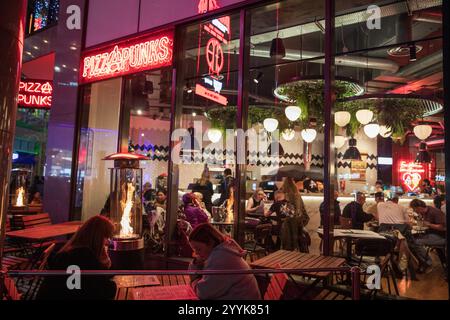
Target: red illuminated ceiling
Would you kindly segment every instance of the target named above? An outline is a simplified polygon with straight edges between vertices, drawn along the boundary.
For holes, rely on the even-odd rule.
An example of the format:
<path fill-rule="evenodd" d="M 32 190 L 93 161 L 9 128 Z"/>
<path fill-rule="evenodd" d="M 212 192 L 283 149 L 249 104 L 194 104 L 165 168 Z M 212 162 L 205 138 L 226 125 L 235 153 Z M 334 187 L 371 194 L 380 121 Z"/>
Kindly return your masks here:
<path fill-rule="evenodd" d="M 27 62 L 23 63 L 22 68 L 22 75 L 26 78 L 30 79 L 53 80 L 55 61 L 55 55 L 56 54 L 52 53 Z"/>

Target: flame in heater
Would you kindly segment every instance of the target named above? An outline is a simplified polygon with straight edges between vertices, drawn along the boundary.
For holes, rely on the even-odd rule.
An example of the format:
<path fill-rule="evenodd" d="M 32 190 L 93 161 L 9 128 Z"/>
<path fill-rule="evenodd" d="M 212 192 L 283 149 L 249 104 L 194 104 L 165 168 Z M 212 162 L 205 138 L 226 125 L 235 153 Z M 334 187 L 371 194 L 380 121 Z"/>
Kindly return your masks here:
<path fill-rule="evenodd" d="M 126 238 L 129 237 L 133 236 L 133 229 L 131 226 L 131 212 L 133 205 L 133 197 L 135 189 L 135 188 L 132 183 L 127 183 L 126 201 L 125 202 L 121 201 L 121 202 L 123 209 L 123 214 L 120 222 L 121 226 L 120 237 Z"/>
<path fill-rule="evenodd" d="M 21 207 L 24 206 L 24 195 L 25 191 L 23 187 L 21 187 L 15 192 L 17 192 L 16 205 L 17 207 Z"/>

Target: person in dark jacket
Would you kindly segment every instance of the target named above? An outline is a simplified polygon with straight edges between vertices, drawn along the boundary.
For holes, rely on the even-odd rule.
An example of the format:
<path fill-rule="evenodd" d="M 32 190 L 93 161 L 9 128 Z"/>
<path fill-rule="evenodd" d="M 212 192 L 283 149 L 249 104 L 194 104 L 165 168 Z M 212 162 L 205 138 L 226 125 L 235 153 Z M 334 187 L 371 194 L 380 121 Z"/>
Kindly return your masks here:
<path fill-rule="evenodd" d="M 209 170 L 204 170 L 201 177 L 196 184 L 192 187 L 192 192 L 197 192 L 201 193 L 203 197 L 203 201 L 208 212 L 212 212 L 212 197 L 214 193 L 213 188 L 213 186 L 210 180 Z"/>
<path fill-rule="evenodd" d="M 81 271 L 86 270 L 103 270 L 111 268 L 111 261 L 109 257 L 107 248 L 109 241 L 113 234 L 114 226 L 110 220 L 103 216 L 98 215 L 91 218 L 84 223 L 73 237 L 62 248 L 54 257 L 49 260 L 49 268 L 52 270 L 67 270 L 69 266 L 75 266 L 79 267 Z M 45 278 L 37 296 L 37 300 L 110 300 L 114 299 L 116 292 L 116 284 L 111 280 L 110 276 L 98 275 L 100 276 L 81 276 L 80 283 L 80 288 L 68 289 L 68 283 L 72 283 L 66 276 L 51 276 Z M 76 285 L 76 280 L 72 284 Z"/>
<path fill-rule="evenodd" d="M 373 220 L 374 216 L 363 211 L 363 206 L 366 200 L 365 194 L 359 191 L 356 195 L 356 201 L 350 202 L 352 203 L 347 204 L 343 211 L 343 217 L 352 219 L 352 228 L 355 229 L 360 229 L 360 230 L 364 229 L 364 223 Z"/>
<path fill-rule="evenodd" d="M 223 205 L 223 204 L 230 196 L 229 192 L 230 188 L 229 186 L 234 184 L 234 178 L 232 177 L 232 173 L 231 169 L 227 168 L 224 171 L 224 176 L 220 185 L 220 189 L 221 195 L 214 205 L 219 206 Z"/>
<path fill-rule="evenodd" d="M 335 191 L 334 194 L 334 225 L 339 225 L 340 223 L 340 219 L 339 219 L 341 215 L 340 202 L 337 200 L 339 195 L 337 191 Z M 324 217 L 325 204 L 323 201 L 320 205 L 319 209 L 320 215 L 320 225 L 324 226 L 323 225 Z"/>

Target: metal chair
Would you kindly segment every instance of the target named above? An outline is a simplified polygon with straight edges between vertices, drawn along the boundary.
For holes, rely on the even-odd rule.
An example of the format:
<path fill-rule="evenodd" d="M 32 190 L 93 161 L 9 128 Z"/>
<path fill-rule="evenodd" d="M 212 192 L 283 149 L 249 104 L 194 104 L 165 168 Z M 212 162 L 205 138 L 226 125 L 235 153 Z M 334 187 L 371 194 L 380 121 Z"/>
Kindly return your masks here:
<path fill-rule="evenodd" d="M 251 262 L 254 254 L 258 257 L 258 253 L 263 252 L 261 253 L 267 254 L 267 247 L 270 241 L 272 225 L 270 224 L 262 224 L 255 227 L 254 235 L 254 239 L 248 241 L 244 243 L 244 249 L 247 251 L 246 258 L 249 254 Z"/>
<path fill-rule="evenodd" d="M 355 244 L 355 254 L 360 257 L 358 266 L 362 268 L 364 263 L 365 270 L 370 264 L 375 264 L 379 266 L 381 273 L 381 278 L 386 277 L 389 295 L 392 293 L 391 288 L 390 281 L 392 281 L 396 295 L 399 295 L 399 292 L 394 271 L 392 267 L 392 259 L 393 245 L 391 241 L 387 239 L 358 239 Z M 375 289 L 373 295 L 376 295 L 377 291 Z M 363 259 L 369 257 L 373 260 Z"/>

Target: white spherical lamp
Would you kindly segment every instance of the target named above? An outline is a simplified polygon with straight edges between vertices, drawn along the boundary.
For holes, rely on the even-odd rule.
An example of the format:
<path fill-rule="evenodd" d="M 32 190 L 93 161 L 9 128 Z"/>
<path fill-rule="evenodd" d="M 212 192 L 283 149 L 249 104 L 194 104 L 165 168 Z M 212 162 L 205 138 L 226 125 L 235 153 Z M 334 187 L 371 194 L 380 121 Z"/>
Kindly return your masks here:
<path fill-rule="evenodd" d="M 310 143 L 314 141 L 317 135 L 317 131 L 314 129 L 305 129 L 301 131 L 301 135 L 303 139 L 305 142 Z"/>
<path fill-rule="evenodd" d="M 273 118 L 266 118 L 263 123 L 264 127 L 265 128 L 267 132 L 274 132 L 278 127 L 278 120 Z"/>
<path fill-rule="evenodd" d="M 350 121 L 351 119 L 351 115 L 349 112 L 345 111 L 339 111 L 335 113 L 335 122 L 338 126 L 343 127 L 347 125 Z"/>
<path fill-rule="evenodd" d="M 383 138 L 387 138 L 391 136 L 392 134 L 392 133 L 391 129 L 384 125 L 381 125 L 380 128 L 380 133 L 379 133 Z"/>
<path fill-rule="evenodd" d="M 356 117 L 359 122 L 363 125 L 365 125 L 369 124 L 372 120 L 373 116 L 373 112 L 371 110 L 365 109 L 361 109 L 363 110 L 358 110 L 356 113 Z"/>
<path fill-rule="evenodd" d="M 285 114 L 287 118 L 291 121 L 295 121 L 299 118 L 301 114 L 301 110 L 300 107 L 296 106 L 289 106 L 285 108 Z"/>
<path fill-rule="evenodd" d="M 431 135 L 432 131 L 432 127 L 429 125 L 416 125 L 413 130 L 416 137 L 420 140 L 425 140 Z"/>
<path fill-rule="evenodd" d="M 364 126 L 364 131 L 366 135 L 370 138 L 375 138 L 380 132 L 380 127 L 379 125 L 375 123 L 371 123 Z"/>
<path fill-rule="evenodd" d="M 285 129 L 282 133 L 282 138 L 286 141 L 290 141 L 294 139 L 295 135 L 295 131 L 292 129 Z"/>
<path fill-rule="evenodd" d="M 346 138 L 344 136 L 336 135 L 335 138 L 334 142 L 335 148 L 339 149 L 343 147 L 346 141 Z"/>
<path fill-rule="evenodd" d="M 222 132 L 220 130 L 216 129 L 209 129 L 207 133 L 208 137 L 208 138 L 211 142 L 215 143 L 219 142 L 222 136 Z"/>

